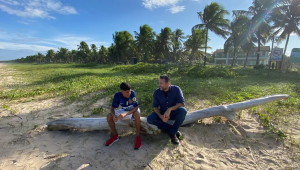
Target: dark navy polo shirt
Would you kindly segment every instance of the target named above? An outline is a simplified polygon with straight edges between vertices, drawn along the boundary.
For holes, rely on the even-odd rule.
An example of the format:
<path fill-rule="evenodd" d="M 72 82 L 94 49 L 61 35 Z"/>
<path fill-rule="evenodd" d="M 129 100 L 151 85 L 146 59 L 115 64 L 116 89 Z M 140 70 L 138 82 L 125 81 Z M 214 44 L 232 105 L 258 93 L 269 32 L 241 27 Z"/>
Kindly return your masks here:
<path fill-rule="evenodd" d="M 185 103 L 185 102 L 182 91 L 179 86 L 174 85 L 170 85 L 170 86 L 167 97 L 165 97 L 164 92 L 158 88 L 154 93 L 153 96 L 153 107 L 159 107 L 161 112 L 163 113 L 169 108 L 176 105 L 178 103 L 186 104 Z"/>
<path fill-rule="evenodd" d="M 113 102 L 112 103 L 112 107 L 117 108 L 118 108 L 120 104 L 122 108 L 123 109 L 127 111 L 128 111 L 132 110 L 134 107 L 138 106 L 138 100 L 137 100 L 135 92 L 132 90 L 131 89 L 131 94 L 129 98 L 125 98 L 122 94 L 121 92 L 116 93 L 114 96 Z"/>

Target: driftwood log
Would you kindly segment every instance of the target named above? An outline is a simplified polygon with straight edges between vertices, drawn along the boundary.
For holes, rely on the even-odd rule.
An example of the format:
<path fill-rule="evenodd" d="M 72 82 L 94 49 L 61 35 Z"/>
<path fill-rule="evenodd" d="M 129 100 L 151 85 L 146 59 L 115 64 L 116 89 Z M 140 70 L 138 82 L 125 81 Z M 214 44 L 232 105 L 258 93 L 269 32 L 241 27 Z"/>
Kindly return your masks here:
<path fill-rule="evenodd" d="M 275 101 L 283 99 L 289 98 L 289 95 L 285 94 L 281 94 L 279 95 L 275 95 L 267 96 L 255 99 L 237 103 L 226 105 L 216 106 L 200 110 L 198 110 L 188 113 L 182 125 L 186 125 L 194 122 L 200 119 L 217 116 L 222 116 L 230 120 L 235 119 L 236 112 L 242 110 L 256 106 L 261 105 Z M 100 130 L 108 130 L 110 129 L 105 116 L 100 118 L 70 118 L 60 119 L 53 121 L 47 123 L 47 130 L 66 130 L 77 129 Z M 147 117 L 141 117 L 141 131 L 151 134 L 159 132 L 159 129 L 155 126 L 151 125 L 147 123 Z M 126 118 L 121 121 L 116 122 L 116 128 L 135 127 L 135 122 L 129 119 L 130 118 Z M 171 124 L 174 122 L 169 120 L 168 123 Z"/>

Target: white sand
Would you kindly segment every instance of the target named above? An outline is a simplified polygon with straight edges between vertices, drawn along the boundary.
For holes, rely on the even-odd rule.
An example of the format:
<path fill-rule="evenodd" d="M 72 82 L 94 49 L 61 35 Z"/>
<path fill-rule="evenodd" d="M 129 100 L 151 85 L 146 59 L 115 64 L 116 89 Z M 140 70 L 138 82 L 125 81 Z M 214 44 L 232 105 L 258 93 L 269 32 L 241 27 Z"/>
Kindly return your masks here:
<path fill-rule="evenodd" d="M 299 150 L 285 146 L 282 141 L 276 142 L 276 137 L 270 133 L 266 133 L 260 124 L 257 117 L 243 112 L 242 119 L 235 120 L 236 126 L 226 123 L 219 124 L 215 123 L 210 124 L 199 123 L 189 128 L 181 128 L 185 138 L 179 146 L 170 145 L 168 136 L 164 134 L 152 135 L 142 134 L 142 148 L 139 150 L 133 150 L 135 138 L 133 133 L 122 130 L 120 140 L 116 143 L 109 147 L 104 146 L 105 141 L 109 138 L 109 131 L 49 131 L 45 130 L 45 124 L 49 121 L 60 118 L 69 117 L 82 117 L 82 113 L 77 113 L 78 107 L 83 103 L 74 103 L 70 105 L 66 105 L 60 98 L 22 103 L 10 103 L 10 107 L 19 117 L 13 115 L 8 111 L 0 107 L 0 170 L 21 169 L 30 170 L 43 169 L 150 169 L 231 169 L 284 169 L 288 168 L 299 169 Z M 107 107 L 107 103 L 103 99 L 92 106 L 97 107 L 102 106 Z M 299 135 L 299 127 L 293 132 Z M 0 100 L 0 104 L 6 102 Z M 204 122 L 209 122 L 209 119 Z"/>

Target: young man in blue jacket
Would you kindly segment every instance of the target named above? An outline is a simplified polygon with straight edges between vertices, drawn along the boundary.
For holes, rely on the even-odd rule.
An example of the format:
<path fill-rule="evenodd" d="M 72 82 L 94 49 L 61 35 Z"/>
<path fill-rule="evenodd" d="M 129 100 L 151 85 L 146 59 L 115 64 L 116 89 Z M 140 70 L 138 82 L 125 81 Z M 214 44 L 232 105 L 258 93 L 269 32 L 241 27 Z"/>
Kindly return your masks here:
<path fill-rule="evenodd" d="M 123 120 L 124 118 L 128 118 L 133 120 L 135 121 L 137 137 L 136 138 L 135 145 L 134 149 L 138 149 L 141 147 L 140 128 L 140 110 L 138 106 L 138 101 L 135 92 L 131 89 L 130 84 L 122 82 L 120 86 L 120 92 L 116 93 L 113 100 L 112 104 L 111 111 L 112 112 L 107 115 L 107 121 L 111 129 L 113 134 L 110 139 L 106 142 L 106 146 L 110 146 L 111 145 L 115 142 L 119 140 L 117 132 L 115 127 L 115 123 L 119 120 Z M 123 108 L 118 110 L 115 109 L 119 107 L 120 104 Z"/>
<path fill-rule="evenodd" d="M 181 125 L 185 119 L 187 112 L 185 108 L 185 102 L 182 91 L 179 87 L 175 85 L 171 85 L 170 78 L 166 75 L 161 75 L 159 81 L 159 88 L 154 92 L 153 97 L 153 107 L 154 111 L 147 119 L 147 123 L 155 125 L 160 129 L 169 133 L 171 140 L 172 144 L 179 144 L 179 141 L 181 134 L 178 130 Z M 173 125 L 166 123 L 169 119 L 175 121 Z"/>

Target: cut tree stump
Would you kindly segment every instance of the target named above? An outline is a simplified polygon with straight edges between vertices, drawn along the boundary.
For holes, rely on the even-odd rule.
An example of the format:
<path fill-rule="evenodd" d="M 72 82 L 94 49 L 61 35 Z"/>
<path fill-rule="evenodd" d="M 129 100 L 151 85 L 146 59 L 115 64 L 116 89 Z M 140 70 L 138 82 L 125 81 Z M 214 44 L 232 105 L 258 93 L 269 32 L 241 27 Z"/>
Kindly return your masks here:
<path fill-rule="evenodd" d="M 280 94 L 278 95 L 273 95 L 245 101 L 237 103 L 226 105 L 216 106 L 200 110 L 198 110 L 188 113 L 182 125 L 185 125 L 193 123 L 200 119 L 217 116 L 222 116 L 230 120 L 235 119 L 236 112 L 245 109 L 279 100 L 289 98 L 290 96 L 286 94 Z M 111 130 L 107 122 L 106 117 L 102 117 L 100 118 L 70 118 L 60 119 L 53 121 L 47 123 L 47 130 L 69 130 L 76 129 L 99 130 Z M 141 117 L 141 131 L 147 133 L 151 134 L 158 133 L 159 129 L 155 126 L 147 123 L 147 117 Z M 116 122 L 116 128 L 118 129 L 126 127 L 130 127 L 135 128 L 135 122 L 126 117 L 121 121 Z M 173 124 L 174 121 L 170 120 L 166 123 Z"/>

